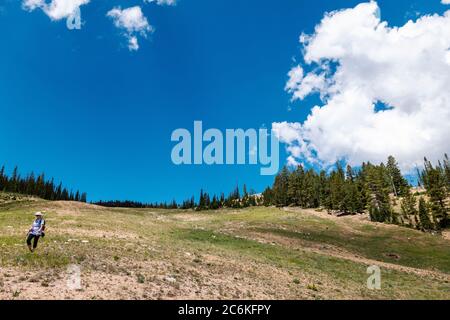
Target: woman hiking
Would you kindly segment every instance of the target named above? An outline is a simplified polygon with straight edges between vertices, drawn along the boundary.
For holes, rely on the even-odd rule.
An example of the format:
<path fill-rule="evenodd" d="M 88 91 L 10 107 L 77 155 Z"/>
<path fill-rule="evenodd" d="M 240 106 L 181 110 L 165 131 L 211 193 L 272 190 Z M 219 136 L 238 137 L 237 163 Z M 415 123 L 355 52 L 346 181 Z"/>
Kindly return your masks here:
<path fill-rule="evenodd" d="M 45 236 L 44 232 L 45 228 L 45 220 L 43 219 L 43 215 L 41 212 L 37 212 L 34 214 L 36 218 L 32 225 L 32 226 L 28 233 L 26 242 L 30 252 L 34 252 L 34 251 L 37 247 L 38 241 L 41 236 L 43 237 Z M 32 246 L 32 242 L 33 240 L 33 244 Z"/>

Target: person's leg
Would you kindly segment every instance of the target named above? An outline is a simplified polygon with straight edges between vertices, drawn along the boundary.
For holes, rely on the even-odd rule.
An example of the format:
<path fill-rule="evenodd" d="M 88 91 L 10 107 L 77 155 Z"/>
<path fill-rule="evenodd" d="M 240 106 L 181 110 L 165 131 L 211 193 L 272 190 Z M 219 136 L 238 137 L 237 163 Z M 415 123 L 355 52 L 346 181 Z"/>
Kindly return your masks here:
<path fill-rule="evenodd" d="M 30 234 L 29 234 L 26 241 L 27 243 L 27 245 L 30 251 L 33 252 L 32 243 L 31 243 L 34 237 L 34 235 Z"/>
<path fill-rule="evenodd" d="M 37 248 L 39 238 L 41 237 L 39 236 L 35 236 L 34 239 L 33 246 L 33 250 Z"/>

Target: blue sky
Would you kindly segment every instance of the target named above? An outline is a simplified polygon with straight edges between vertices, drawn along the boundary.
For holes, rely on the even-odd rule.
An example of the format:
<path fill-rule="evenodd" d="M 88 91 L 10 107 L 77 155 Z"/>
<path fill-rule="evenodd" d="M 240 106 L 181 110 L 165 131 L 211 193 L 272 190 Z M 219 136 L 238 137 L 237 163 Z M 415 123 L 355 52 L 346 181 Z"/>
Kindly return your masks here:
<path fill-rule="evenodd" d="M 352 7 L 362 1 L 342 0 L 325 1 L 287 0 L 274 1 L 258 0 L 235 1 L 225 0 L 180 0 L 176 6 L 159 6 L 138 1 L 94 0 L 82 8 L 83 26 L 81 30 L 68 30 L 64 21 L 52 21 L 41 11 L 28 12 L 22 9 L 20 1 L 0 0 L 0 30 L 2 41 L 0 53 L 0 159 L 10 169 L 17 164 L 22 172 L 43 171 L 70 186 L 87 192 L 89 200 L 127 199 L 149 201 L 181 200 L 197 193 L 201 187 L 211 192 L 230 191 L 238 182 L 261 192 L 274 178 L 259 176 L 259 166 L 174 166 L 169 155 L 174 144 L 170 140 L 171 132 L 177 128 L 192 128 L 194 120 L 202 120 L 206 128 L 257 128 L 281 121 L 303 121 L 318 99 L 314 96 L 301 102 L 290 103 L 291 96 L 284 90 L 288 72 L 294 65 L 293 58 L 300 58 L 299 35 L 303 32 L 312 33 L 326 11 Z M 116 5 L 124 7 L 139 5 L 155 31 L 145 39 L 139 39 L 140 50 L 130 52 L 121 33 L 106 16 L 106 12 Z M 402 25 L 417 13 L 442 13 L 446 8 L 437 1 L 379 0 L 383 19 L 394 25 Z M 286 155 L 282 148 L 281 162 L 285 161 Z"/>

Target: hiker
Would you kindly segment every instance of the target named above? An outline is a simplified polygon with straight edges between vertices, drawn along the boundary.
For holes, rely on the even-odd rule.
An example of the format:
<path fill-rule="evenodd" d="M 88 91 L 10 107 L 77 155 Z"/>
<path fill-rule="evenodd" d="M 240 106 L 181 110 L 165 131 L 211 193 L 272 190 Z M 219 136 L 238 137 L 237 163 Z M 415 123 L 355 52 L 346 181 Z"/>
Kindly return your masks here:
<path fill-rule="evenodd" d="M 44 237 L 45 235 L 44 231 L 45 229 L 45 220 L 43 219 L 43 215 L 41 212 L 37 212 L 34 214 L 36 218 L 32 225 L 32 226 L 28 233 L 26 242 L 30 252 L 33 252 L 37 247 L 38 241 L 41 236 Z M 32 242 L 33 240 L 33 244 L 32 246 Z"/>

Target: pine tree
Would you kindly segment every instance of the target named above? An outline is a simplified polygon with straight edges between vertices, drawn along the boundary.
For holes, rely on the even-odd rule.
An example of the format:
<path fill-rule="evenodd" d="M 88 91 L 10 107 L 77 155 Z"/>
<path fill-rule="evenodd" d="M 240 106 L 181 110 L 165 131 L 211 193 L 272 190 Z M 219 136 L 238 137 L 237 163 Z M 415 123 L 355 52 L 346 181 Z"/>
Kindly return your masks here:
<path fill-rule="evenodd" d="M 175 199 L 171 202 L 170 207 L 170 209 L 178 209 L 178 205 Z"/>
<path fill-rule="evenodd" d="M 413 225 L 412 221 L 416 216 L 418 212 L 416 208 L 417 204 L 417 201 L 415 197 L 412 193 L 409 187 L 403 192 L 405 193 L 403 198 L 401 202 L 401 210 L 403 215 L 404 221 L 406 220 L 408 225 Z"/>
<path fill-rule="evenodd" d="M 217 210 L 219 208 L 218 201 L 216 195 L 214 195 L 211 202 L 210 207 L 211 210 Z"/>
<path fill-rule="evenodd" d="M 243 189 L 242 203 L 242 207 L 249 207 L 250 205 L 249 193 L 248 195 L 246 184 L 244 184 Z"/>
<path fill-rule="evenodd" d="M 330 185 L 329 180 L 327 175 L 325 171 L 323 170 L 322 170 L 319 175 L 319 179 L 318 177 L 319 183 L 319 191 L 320 197 L 319 195 L 320 201 L 319 199 L 320 204 L 318 205 L 322 206 L 328 210 L 331 210 L 332 204 L 331 206 Z"/>
<path fill-rule="evenodd" d="M 67 189 L 68 188 L 64 188 L 62 192 L 62 194 L 61 199 L 65 201 L 68 201 L 69 199 L 69 193 Z"/>
<path fill-rule="evenodd" d="M 26 189 L 26 193 L 29 195 L 34 195 L 35 193 L 35 179 L 34 174 L 32 171 L 27 178 Z"/>
<path fill-rule="evenodd" d="M 244 184 L 243 189 L 243 195 L 244 197 L 248 196 L 248 194 L 246 184 Z"/>
<path fill-rule="evenodd" d="M 273 192 L 271 188 L 267 187 L 263 192 L 262 194 L 263 200 L 263 205 L 267 207 L 273 205 L 274 203 L 273 196 Z"/>
<path fill-rule="evenodd" d="M 336 170 L 331 173 L 330 178 L 330 187 L 331 209 L 334 210 L 338 210 L 343 212 L 347 211 L 344 200 L 346 194 L 345 189 L 345 174 L 343 169 L 339 162 L 336 165 Z"/>
<path fill-rule="evenodd" d="M 45 177 L 44 173 L 43 173 L 39 175 L 36 182 L 36 195 L 41 198 L 44 198 L 45 196 Z M 67 198 L 69 197 L 62 199 L 64 200 L 70 200 Z"/>
<path fill-rule="evenodd" d="M 239 187 L 240 186 L 236 185 L 235 189 L 232 194 L 233 199 L 236 200 L 240 200 L 241 196 L 240 195 Z"/>
<path fill-rule="evenodd" d="M 60 183 L 57 188 L 56 191 L 55 199 L 58 200 L 62 200 L 62 183 Z"/>
<path fill-rule="evenodd" d="M 421 175 L 422 182 L 426 189 L 427 193 L 430 199 L 430 206 L 431 212 L 435 220 L 436 227 L 440 229 L 445 228 L 450 225 L 450 220 L 446 203 L 447 194 L 446 179 L 445 169 L 440 165 L 434 167 L 425 157 L 424 162 L 424 169 Z"/>
<path fill-rule="evenodd" d="M 249 199 L 249 202 L 250 206 L 256 206 L 258 205 L 257 200 L 257 198 L 255 194 L 253 192 Z"/>
<path fill-rule="evenodd" d="M 288 204 L 288 191 L 289 179 L 290 173 L 286 166 L 285 166 L 277 176 L 276 176 L 274 184 L 272 189 L 273 191 L 273 196 L 274 204 L 279 207 L 287 206 Z"/>
<path fill-rule="evenodd" d="M 306 171 L 304 184 L 306 199 L 305 208 L 318 208 L 320 205 L 321 194 L 320 179 L 318 174 L 312 169 Z"/>
<path fill-rule="evenodd" d="M 445 154 L 444 159 L 444 169 L 446 181 L 447 193 L 450 193 L 450 162 L 449 158 L 447 154 Z"/>
<path fill-rule="evenodd" d="M 434 227 L 430 219 L 429 212 L 429 207 L 423 197 L 420 197 L 419 202 L 419 211 L 420 229 L 424 230 L 425 231 L 432 230 Z"/>
<path fill-rule="evenodd" d="M 353 168 L 349 165 L 347 165 L 346 172 L 346 180 L 349 182 L 353 183 L 355 180 L 355 176 Z"/>
<path fill-rule="evenodd" d="M 10 181 L 10 191 L 14 192 L 18 192 L 18 182 L 19 178 L 18 167 L 16 166 L 13 171 Z"/>
<path fill-rule="evenodd" d="M 0 170 L 0 191 L 5 191 L 5 190 L 7 187 L 7 176 L 5 174 L 5 166 L 3 165 Z"/>
<path fill-rule="evenodd" d="M 355 181 L 356 179 L 354 171 L 349 164 L 346 171 L 346 178 L 344 186 L 345 193 L 343 201 L 341 207 L 341 211 L 354 214 L 363 212 L 364 208 L 362 200 L 362 196 L 357 184 Z"/>
<path fill-rule="evenodd" d="M 211 196 L 207 193 L 204 194 L 205 204 L 205 210 L 208 210 L 210 207 L 211 202 L 210 197 Z"/>
<path fill-rule="evenodd" d="M 348 212 L 352 214 L 361 213 L 364 211 L 363 203 L 362 200 L 362 196 L 357 186 L 354 182 L 348 181 L 346 181 L 345 188 L 345 196 L 344 198 L 342 207 L 344 212 Z"/>
<path fill-rule="evenodd" d="M 199 202 L 197 207 L 197 211 L 205 210 L 206 208 L 205 194 L 204 193 L 202 188 L 200 192 Z"/>
<path fill-rule="evenodd" d="M 195 207 L 195 203 L 194 198 L 193 196 L 191 200 L 192 206 L 193 207 Z"/>
<path fill-rule="evenodd" d="M 301 194 L 304 190 L 303 182 L 304 184 L 304 170 L 301 165 L 289 175 L 288 180 L 288 188 L 287 192 L 288 200 L 286 204 L 292 204 L 297 206 L 304 207 L 305 205 L 304 200 L 304 196 Z"/>
<path fill-rule="evenodd" d="M 369 211 L 370 217 L 372 221 L 381 222 L 395 223 L 395 217 L 391 205 L 389 195 L 389 184 L 386 184 L 386 171 L 385 166 L 381 164 L 381 165 L 377 167 L 369 164 L 365 168 L 367 176 L 367 182 L 369 194 Z"/>
<path fill-rule="evenodd" d="M 403 195 L 406 189 L 409 185 L 405 178 L 403 177 L 399 168 L 396 160 L 393 156 L 389 156 L 387 162 L 386 169 L 392 188 L 392 190 L 395 196 L 399 196 Z"/>
<path fill-rule="evenodd" d="M 54 200 L 53 194 L 54 192 L 54 181 L 53 177 L 50 181 L 46 181 L 44 184 L 44 199 L 50 200 Z M 77 201 L 79 200 L 75 200 L 75 197 L 74 196 L 74 200 Z"/>

